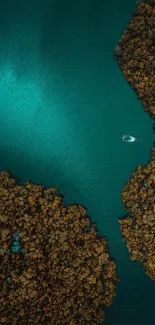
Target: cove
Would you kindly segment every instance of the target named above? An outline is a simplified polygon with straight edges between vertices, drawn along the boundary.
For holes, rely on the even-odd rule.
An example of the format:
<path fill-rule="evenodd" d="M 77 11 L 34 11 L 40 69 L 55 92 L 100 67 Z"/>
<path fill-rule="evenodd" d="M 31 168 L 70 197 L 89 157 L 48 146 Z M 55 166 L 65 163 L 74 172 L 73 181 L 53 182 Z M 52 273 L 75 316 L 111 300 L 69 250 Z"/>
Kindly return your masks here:
<path fill-rule="evenodd" d="M 97 224 L 101 234 L 106 235 L 112 256 L 116 259 L 118 274 L 120 279 L 117 290 L 117 295 L 111 307 L 107 309 L 104 325 L 133 325 L 146 324 L 153 325 L 155 320 L 154 311 L 155 289 L 153 283 L 145 274 L 139 263 L 130 261 L 126 246 L 122 239 L 117 219 L 125 214 L 120 195 L 123 186 L 127 181 L 137 164 L 144 164 L 148 162 L 154 136 L 152 129 L 153 122 L 144 111 L 134 92 L 125 80 L 114 58 L 113 51 L 136 6 L 136 1 L 125 2 L 121 0 L 116 1 L 74 0 L 47 0 L 43 1 L 29 0 L 23 4 L 18 0 L 13 1 L 9 0 L 3 3 L 0 15 L 1 36 L 0 41 L 1 54 L 0 59 L 0 68 L 1 72 L 0 87 L 0 170 L 9 170 L 23 182 L 29 180 L 49 186 L 56 186 L 65 196 L 65 203 L 79 202 L 88 208 L 88 213 Z M 122 142 L 121 138 L 123 134 L 132 134 L 143 142 L 131 144 Z"/>

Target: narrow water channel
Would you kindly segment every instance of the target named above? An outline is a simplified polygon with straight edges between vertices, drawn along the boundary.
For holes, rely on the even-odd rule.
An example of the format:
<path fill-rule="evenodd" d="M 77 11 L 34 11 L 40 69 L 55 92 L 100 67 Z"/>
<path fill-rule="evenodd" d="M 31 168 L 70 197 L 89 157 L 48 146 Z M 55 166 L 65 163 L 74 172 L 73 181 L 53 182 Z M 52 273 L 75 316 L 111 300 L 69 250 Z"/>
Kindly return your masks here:
<path fill-rule="evenodd" d="M 1 1 L 0 22 L 0 69 L 1 73 L 0 84 L 0 170 L 12 170 L 14 175 L 23 181 L 30 180 L 50 186 L 57 186 L 64 195 L 67 203 L 79 202 L 88 208 L 88 213 L 97 224 L 101 234 L 106 235 L 112 256 L 116 259 L 118 273 L 120 280 L 117 290 L 117 295 L 111 307 L 107 309 L 104 325 L 154 325 L 155 321 L 154 311 L 155 287 L 138 263 L 130 261 L 125 244 L 121 239 L 121 235 L 118 223 L 118 217 L 123 215 L 124 211 L 120 196 L 121 189 L 138 163 L 146 164 L 149 159 L 150 152 L 154 137 L 152 129 L 153 122 L 144 111 L 135 94 L 123 77 L 113 55 L 113 50 L 127 24 L 136 5 L 136 1 L 80 0 L 32 0 L 25 1 L 25 5 L 19 0 Z M 125 143 L 121 141 L 122 134 L 130 134 L 143 141 L 139 143 Z"/>

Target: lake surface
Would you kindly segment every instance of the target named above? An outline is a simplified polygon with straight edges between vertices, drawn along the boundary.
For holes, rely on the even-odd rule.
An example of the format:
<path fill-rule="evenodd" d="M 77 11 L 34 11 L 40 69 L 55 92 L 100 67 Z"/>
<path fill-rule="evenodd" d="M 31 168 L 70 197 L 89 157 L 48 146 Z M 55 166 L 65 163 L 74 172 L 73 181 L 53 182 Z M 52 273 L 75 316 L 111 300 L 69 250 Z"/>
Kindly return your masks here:
<path fill-rule="evenodd" d="M 152 129 L 153 122 L 144 111 L 134 92 L 126 82 L 114 58 L 113 50 L 128 22 L 136 5 L 136 0 L 125 1 L 121 0 L 114 1 L 88 0 L 29 0 L 25 1 L 13 0 L 1 1 L 0 23 L 0 170 L 10 170 L 23 182 L 29 180 L 49 186 L 56 186 L 65 196 L 65 202 L 70 203 L 77 202 L 88 208 L 88 213 L 96 223 L 101 233 L 107 236 L 111 254 L 116 260 L 118 273 L 120 280 L 117 290 L 117 295 L 111 307 L 107 309 L 104 325 L 155 325 L 154 303 L 155 299 L 155 287 L 153 283 L 145 274 L 139 263 L 130 261 L 125 243 L 121 239 L 121 233 L 117 219 L 125 214 L 120 195 L 122 187 L 126 183 L 138 163 L 146 164 L 149 159 L 150 152 L 154 137 Z M 143 141 L 140 143 L 125 143 L 121 141 L 122 134 L 130 134 Z"/>

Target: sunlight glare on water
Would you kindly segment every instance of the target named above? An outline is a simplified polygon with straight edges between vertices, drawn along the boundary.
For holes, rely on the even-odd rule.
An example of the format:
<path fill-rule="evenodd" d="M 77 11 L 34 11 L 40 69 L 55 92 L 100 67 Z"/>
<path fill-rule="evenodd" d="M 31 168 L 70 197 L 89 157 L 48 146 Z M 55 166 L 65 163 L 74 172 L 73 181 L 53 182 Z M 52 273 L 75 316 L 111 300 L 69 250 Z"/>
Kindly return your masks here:
<path fill-rule="evenodd" d="M 0 150 L 1 154 L 0 165 L 1 170 L 11 170 L 15 177 L 20 178 L 22 182 L 29 180 L 49 186 L 57 186 L 65 196 L 65 203 L 79 202 L 88 208 L 88 213 L 96 223 L 101 233 L 107 236 L 111 254 L 116 260 L 120 280 L 117 290 L 117 295 L 111 307 L 107 309 L 104 325 L 155 325 L 154 311 L 155 289 L 151 280 L 147 277 L 139 264 L 130 260 L 125 244 L 122 240 L 118 222 L 118 218 L 123 215 L 124 211 L 120 195 L 122 187 L 126 183 L 137 164 L 144 164 L 148 162 L 154 135 L 152 129 L 152 121 L 144 111 L 135 94 L 123 77 L 113 54 L 113 50 L 128 22 L 136 5 L 136 1 L 132 0 L 127 2 L 121 0 L 115 1 L 75 0 L 43 1 L 29 0 L 25 2 L 9 0 L 3 3 L 0 14 L 1 33 L 0 44 L 1 51 L 0 62 L 1 77 L 0 82 Z M 122 140 L 122 134 L 133 136 L 143 142 L 126 143 Z"/>

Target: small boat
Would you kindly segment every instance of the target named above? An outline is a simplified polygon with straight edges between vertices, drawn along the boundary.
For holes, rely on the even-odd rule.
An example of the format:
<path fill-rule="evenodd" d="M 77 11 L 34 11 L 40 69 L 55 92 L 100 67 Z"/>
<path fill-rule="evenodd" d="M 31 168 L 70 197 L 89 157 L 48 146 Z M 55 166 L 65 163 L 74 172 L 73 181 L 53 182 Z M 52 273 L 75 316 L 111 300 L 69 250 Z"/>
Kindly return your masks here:
<path fill-rule="evenodd" d="M 134 142 L 138 141 L 135 137 L 128 135 L 123 135 L 122 138 L 123 141 L 126 142 Z"/>

